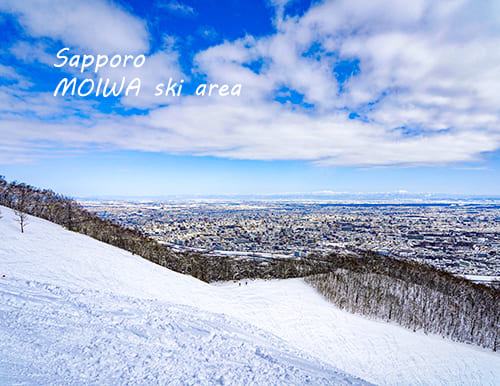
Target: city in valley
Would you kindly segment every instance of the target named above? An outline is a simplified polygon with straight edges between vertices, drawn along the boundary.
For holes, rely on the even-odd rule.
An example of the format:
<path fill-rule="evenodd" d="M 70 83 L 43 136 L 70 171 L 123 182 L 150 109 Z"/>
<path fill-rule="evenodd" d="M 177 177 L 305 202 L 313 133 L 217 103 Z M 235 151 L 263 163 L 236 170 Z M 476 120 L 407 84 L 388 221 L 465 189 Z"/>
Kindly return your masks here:
<path fill-rule="evenodd" d="M 311 254 L 326 254 L 333 251 L 343 253 L 369 250 L 403 259 L 412 259 L 477 281 L 496 282 L 500 279 L 500 205 L 484 203 L 463 204 L 451 203 L 405 204 L 381 203 L 335 203 L 331 202 L 206 200 L 130 201 L 101 200 L 97 201 L 81 201 L 82 205 L 100 216 L 131 228 L 135 228 L 161 242 L 170 245 L 176 249 L 192 249 L 206 253 L 237 257 L 260 258 L 286 257 L 293 258 L 305 257 Z"/>

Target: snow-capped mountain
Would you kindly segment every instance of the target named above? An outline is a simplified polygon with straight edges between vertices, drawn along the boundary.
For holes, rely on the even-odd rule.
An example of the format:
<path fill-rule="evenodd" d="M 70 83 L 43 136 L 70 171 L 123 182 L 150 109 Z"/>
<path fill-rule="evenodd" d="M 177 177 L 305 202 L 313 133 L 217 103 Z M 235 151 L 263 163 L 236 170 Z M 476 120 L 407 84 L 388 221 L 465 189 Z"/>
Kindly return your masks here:
<path fill-rule="evenodd" d="M 365 381 L 380 384 L 495 384 L 500 377 L 500 356 L 492 351 L 406 330 L 398 326 L 368 319 L 338 310 L 300 279 L 210 284 L 168 270 L 129 253 L 32 216 L 22 234 L 11 210 L 1 207 L 0 236 L 0 384 L 86 384 L 90 383 L 189 384 L 359 384 Z"/>

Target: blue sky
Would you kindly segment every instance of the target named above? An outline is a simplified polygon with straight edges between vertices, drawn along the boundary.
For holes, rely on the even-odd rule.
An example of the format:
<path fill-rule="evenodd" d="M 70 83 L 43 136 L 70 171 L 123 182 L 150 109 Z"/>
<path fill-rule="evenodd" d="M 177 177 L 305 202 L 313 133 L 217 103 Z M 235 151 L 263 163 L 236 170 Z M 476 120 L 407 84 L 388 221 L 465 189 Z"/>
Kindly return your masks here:
<path fill-rule="evenodd" d="M 226 1 L 108 1 L 0 0 L 1 47 L 0 66 L 0 175 L 75 196 L 147 196 L 177 194 L 272 193 L 332 191 L 343 192 L 366 192 L 397 191 L 500 195 L 500 7 L 496 1 L 471 2 L 455 0 L 438 1 L 366 0 L 303 1 L 269 0 L 260 2 Z M 101 78 L 114 81 L 140 79 L 140 94 L 110 96 L 52 95 L 61 78 L 97 81 Z M 68 65 L 57 68 L 57 52 L 66 46 L 68 59 L 74 55 L 145 56 L 145 65 L 81 71 Z M 204 83 L 242 87 L 239 95 L 194 95 L 197 86 Z M 180 96 L 154 96 L 156 86 L 171 79 L 184 85 Z"/>

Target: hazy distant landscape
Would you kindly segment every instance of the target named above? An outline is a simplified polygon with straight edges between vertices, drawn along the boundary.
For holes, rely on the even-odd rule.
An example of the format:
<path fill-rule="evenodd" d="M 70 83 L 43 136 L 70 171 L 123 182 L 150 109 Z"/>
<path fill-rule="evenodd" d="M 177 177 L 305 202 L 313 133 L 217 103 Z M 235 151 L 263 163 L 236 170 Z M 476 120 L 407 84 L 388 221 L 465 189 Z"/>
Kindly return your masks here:
<path fill-rule="evenodd" d="M 284 257 L 295 258 L 315 254 L 324 255 L 333 252 L 373 251 L 399 258 L 415 260 L 455 274 L 468 275 L 473 279 L 485 282 L 500 280 L 500 205 L 495 203 L 459 202 L 398 203 L 367 201 L 347 204 L 343 202 L 290 200 L 274 201 L 247 201 L 237 200 L 103 201 L 82 201 L 83 206 L 105 219 L 109 219 L 127 227 L 136 228 L 159 241 L 179 250 L 194 250 L 207 253 L 262 258 Z"/>

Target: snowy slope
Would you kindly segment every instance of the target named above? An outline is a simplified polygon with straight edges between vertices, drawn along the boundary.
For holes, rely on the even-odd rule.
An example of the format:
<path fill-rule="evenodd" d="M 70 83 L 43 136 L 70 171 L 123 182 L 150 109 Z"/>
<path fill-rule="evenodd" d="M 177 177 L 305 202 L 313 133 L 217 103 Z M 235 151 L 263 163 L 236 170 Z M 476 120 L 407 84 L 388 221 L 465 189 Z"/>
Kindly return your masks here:
<path fill-rule="evenodd" d="M 361 383 L 293 349 L 285 342 L 246 323 L 194 308 L 157 301 L 128 297 L 88 290 L 73 292 L 53 285 L 9 279 L 0 282 L 0 385 L 21 383 L 46 384 L 74 384 L 102 383 L 185 384 L 199 383 L 244 384 L 289 383 L 342 384 Z"/>
<path fill-rule="evenodd" d="M 409 331 L 394 325 L 370 320 L 338 310 L 301 280 L 263 281 L 210 285 L 165 269 L 131 254 L 31 216 L 25 234 L 20 233 L 10 211 L 1 207 L 4 218 L 0 220 L 0 276 L 0 308 L 0 384 L 29 379 L 32 383 L 105 382 L 129 380 L 142 383 L 173 381 L 177 383 L 215 382 L 230 383 L 336 383 L 356 381 L 335 369 L 377 384 L 496 384 L 500 376 L 500 355 L 483 349 Z"/>
<path fill-rule="evenodd" d="M 180 304 L 198 295 L 208 300 L 211 287 L 191 278 L 173 273 L 117 249 L 65 230 L 56 225 L 32 218 L 24 234 L 19 233 L 10 211 L 3 209 L 5 217 L 0 220 L 0 271 L 5 277 L 0 277 L 0 384 L 154 384 L 306 384 L 364 384 L 361 380 L 349 376 L 307 354 L 302 353 L 277 337 L 235 318 Z"/>

